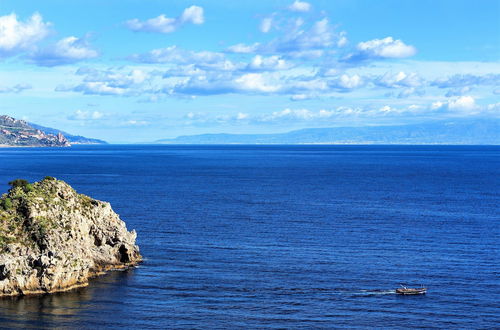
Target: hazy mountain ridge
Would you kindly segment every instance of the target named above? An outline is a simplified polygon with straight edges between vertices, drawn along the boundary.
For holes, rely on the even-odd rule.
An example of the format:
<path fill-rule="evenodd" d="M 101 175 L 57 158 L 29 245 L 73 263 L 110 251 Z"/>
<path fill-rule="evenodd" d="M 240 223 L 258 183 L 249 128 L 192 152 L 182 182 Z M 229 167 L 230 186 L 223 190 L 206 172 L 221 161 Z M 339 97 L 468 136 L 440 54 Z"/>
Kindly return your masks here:
<path fill-rule="evenodd" d="M 500 144 L 500 119 L 492 118 L 491 119 L 451 120 L 406 125 L 390 126 L 352 127 L 320 128 L 312 128 L 296 130 L 287 133 L 269 134 L 207 134 L 187 136 L 182 136 L 172 139 L 164 139 L 156 141 L 156 143 L 171 144 L 465 144 L 487 144 L 496 145 Z"/>

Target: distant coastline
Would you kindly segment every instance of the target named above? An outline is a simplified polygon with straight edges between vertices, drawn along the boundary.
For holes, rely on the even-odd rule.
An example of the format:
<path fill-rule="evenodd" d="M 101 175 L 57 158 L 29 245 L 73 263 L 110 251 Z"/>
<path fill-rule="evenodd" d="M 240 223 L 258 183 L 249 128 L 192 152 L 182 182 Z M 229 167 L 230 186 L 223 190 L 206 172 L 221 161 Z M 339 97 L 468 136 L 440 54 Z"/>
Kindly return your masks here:
<path fill-rule="evenodd" d="M 453 120 L 407 125 L 389 126 L 342 127 L 324 128 L 311 128 L 296 130 L 284 133 L 266 134 L 208 134 L 181 136 L 171 139 L 162 139 L 154 142 L 160 144 L 237 144 L 304 145 L 349 145 L 353 144 L 366 145 L 500 145 L 500 119 L 494 118 L 480 118 L 472 120 Z"/>
<path fill-rule="evenodd" d="M 145 143 L 129 144 L 132 145 L 146 145 L 185 146 L 190 146 L 188 145 L 197 146 L 215 146 L 219 145 L 224 146 L 232 146 L 230 145 L 239 146 L 302 146 L 329 146 L 327 145 L 336 146 L 500 146 L 500 143 L 494 144 L 476 144 L 454 143 L 371 143 L 355 142 L 351 143 L 345 142 L 326 142 L 322 143 Z M 112 145 L 121 145 L 119 144 L 109 144 Z M 121 144 L 124 145 L 129 145 L 127 144 Z"/>

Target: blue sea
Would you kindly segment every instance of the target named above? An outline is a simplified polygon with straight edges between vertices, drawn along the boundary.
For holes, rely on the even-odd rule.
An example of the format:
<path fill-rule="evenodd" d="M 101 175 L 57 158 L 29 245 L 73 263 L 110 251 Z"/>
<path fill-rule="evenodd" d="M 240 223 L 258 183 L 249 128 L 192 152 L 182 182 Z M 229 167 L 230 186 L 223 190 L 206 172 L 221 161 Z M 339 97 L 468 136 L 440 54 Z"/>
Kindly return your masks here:
<path fill-rule="evenodd" d="M 130 229 L 137 229 L 140 249 L 146 260 L 138 268 L 112 273 L 92 281 L 90 286 L 66 293 L 0 300 L 0 328 L 119 328 L 144 329 L 187 328 L 209 329 L 264 328 L 381 328 L 492 329 L 500 326 L 500 147 L 484 146 L 173 146 L 109 145 L 105 146 L 79 146 L 62 149 L 0 149 L 0 189 L 7 191 L 7 182 L 16 178 L 39 180 L 48 175 L 65 180 L 80 192 L 110 203 Z M 394 290 L 401 285 L 429 287 L 426 296 L 398 296 Z"/>

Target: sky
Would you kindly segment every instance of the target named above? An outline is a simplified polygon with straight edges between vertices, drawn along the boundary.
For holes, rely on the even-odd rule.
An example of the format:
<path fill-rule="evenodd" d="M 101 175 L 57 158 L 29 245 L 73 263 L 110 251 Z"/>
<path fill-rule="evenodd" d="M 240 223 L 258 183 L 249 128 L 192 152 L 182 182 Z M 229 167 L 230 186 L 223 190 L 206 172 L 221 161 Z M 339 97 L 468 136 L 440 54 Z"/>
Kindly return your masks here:
<path fill-rule="evenodd" d="M 500 1 L 428 0 L 319 0 L 315 1 L 289 0 L 191 1 L 169 0 L 43 0 L 0 0 L 0 113 L 76 134 L 103 139 L 113 143 L 149 142 L 164 138 L 205 133 L 273 133 L 316 127 L 395 125 L 445 120 L 500 117 Z"/>

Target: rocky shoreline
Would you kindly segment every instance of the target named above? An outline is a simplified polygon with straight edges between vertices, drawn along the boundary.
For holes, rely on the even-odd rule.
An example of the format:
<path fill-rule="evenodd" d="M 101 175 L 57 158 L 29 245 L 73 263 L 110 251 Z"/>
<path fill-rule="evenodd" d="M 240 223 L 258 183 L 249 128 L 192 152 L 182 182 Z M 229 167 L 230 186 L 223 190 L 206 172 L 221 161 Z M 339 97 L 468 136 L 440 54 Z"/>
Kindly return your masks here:
<path fill-rule="evenodd" d="M 48 293 L 65 291 L 88 285 L 90 279 L 111 270 L 128 268 L 137 265 L 142 259 L 136 242 L 136 232 L 127 230 L 126 225 L 112 209 L 109 203 L 96 200 L 78 193 L 66 183 L 47 176 L 44 180 L 31 184 L 23 180 L 15 180 L 11 182 L 11 188 L 0 200 L 0 296 L 17 296 Z"/>

